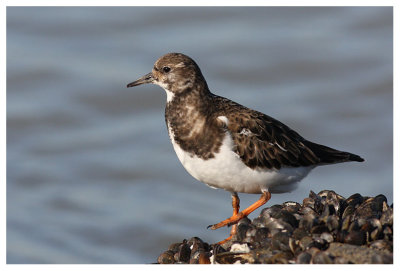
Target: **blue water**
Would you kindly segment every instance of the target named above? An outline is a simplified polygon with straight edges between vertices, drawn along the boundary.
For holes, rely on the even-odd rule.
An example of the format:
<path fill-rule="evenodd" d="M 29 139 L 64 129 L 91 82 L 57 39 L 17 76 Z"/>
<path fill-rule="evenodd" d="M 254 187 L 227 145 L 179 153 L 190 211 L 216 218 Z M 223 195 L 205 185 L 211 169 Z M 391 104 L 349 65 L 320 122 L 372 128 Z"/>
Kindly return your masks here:
<path fill-rule="evenodd" d="M 162 88 L 152 85 L 126 90 L 126 84 L 149 72 L 158 57 L 172 51 L 185 53 L 197 61 L 212 91 L 277 118 L 310 140 L 361 155 L 367 162 L 342 164 L 316 168 L 293 193 L 273 195 L 269 205 L 291 200 L 300 202 L 312 190 L 332 189 L 346 197 L 358 192 L 365 196 L 386 195 L 390 204 L 393 200 L 393 122 L 392 9 L 388 7 L 305 8 L 301 7 L 207 8 L 139 7 L 7 7 L 7 263 L 151 263 L 172 243 L 197 235 L 208 243 L 218 241 L 226 237 L 230 229 L 207 230 L 206 226 L 227 218 L 231 213 L 230 193 L 220 190 L 214 190 L 193 179 L 180 164 L 169 141 L 163 117 L 166 96 Z M 246 207 L 259 196 L 241 194 L 241 206 Z"/>

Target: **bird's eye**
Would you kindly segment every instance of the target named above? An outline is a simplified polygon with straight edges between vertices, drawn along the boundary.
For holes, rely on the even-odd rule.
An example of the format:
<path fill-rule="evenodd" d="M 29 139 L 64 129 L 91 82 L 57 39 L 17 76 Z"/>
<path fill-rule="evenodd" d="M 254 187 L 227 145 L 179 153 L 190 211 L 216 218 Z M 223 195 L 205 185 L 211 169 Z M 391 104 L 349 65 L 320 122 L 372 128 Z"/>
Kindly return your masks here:
<path fill-rule="evenodd" d="M 163 69 L 164 72 L 167 73 L 171 70 L 171 68 L 167 66 L 164 66 Z"/>

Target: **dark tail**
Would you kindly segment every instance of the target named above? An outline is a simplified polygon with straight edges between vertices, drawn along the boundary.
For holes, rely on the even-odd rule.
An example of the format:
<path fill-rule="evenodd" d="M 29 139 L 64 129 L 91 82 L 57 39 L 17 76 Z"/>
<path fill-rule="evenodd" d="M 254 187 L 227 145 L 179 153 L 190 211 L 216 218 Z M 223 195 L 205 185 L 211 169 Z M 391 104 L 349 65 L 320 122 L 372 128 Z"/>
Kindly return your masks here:
<path fill-rule="evenodd" d="M 316 156 L 320 159 L 322 165 L 323 164 L 329 164 L 345 162 L 353 161 L 362 162 L 364 161 L 364 159 L 358 155 L 347 152 L 340 151 L 326 146 L 307 141 L 308 142 L 304 142 L 305 145 L 313 151 Z"/>

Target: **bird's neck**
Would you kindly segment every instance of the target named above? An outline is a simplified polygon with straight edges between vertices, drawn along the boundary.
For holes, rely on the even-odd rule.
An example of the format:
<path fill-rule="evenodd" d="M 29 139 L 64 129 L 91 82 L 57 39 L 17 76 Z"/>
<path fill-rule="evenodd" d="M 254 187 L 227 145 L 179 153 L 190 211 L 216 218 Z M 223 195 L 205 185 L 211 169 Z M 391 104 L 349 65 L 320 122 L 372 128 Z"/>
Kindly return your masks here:
<path fill-rule="evenodd" d="M 189 87 L 177 92 L 176 91 L 172 92 L 166 90 L 167 94 L 167 101 L 165 114 L 167 118 L 172 117 L 174 115 L 178 115 L 182 118 L 181 121 L 185 120 L 189 121 L 196 117 L 197 118 L 205 116 L 210 110 L 210 105 L 213 95 L 208 88 L 207 84 L 204 81 L 199 83 L 193 84 L 192 87 Z"/>

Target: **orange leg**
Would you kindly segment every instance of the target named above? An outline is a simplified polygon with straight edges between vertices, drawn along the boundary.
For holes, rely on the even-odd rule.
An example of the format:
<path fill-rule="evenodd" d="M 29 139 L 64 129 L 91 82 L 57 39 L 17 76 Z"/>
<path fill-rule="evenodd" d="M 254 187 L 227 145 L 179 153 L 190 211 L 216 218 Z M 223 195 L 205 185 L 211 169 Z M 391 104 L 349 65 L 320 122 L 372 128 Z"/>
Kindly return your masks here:
<path fill-rule="evenodd" d="M 239 212 L 240 204 L 240 200 L 236 192 L 233 192 L 232 194 L 232 198 L 233 216 L 237 215 Z M 223 244 L 231 239 L 236 234 L 237 230 L 237 224 L 236 224 L 234 225 L 233 225 L 231 230 L 230 235 L 229 237 L 217 243 L 218 244 L 220 245 Z"/>
<path fill-rule="evenodd" d="M 231 225 L 236 223 L 241 219 L 248 216 L 248 215 L 261 206 L 268 202 L 271 197 L 271 193 L 267 191 L 264 191 L 259 200 L 254 203 L 247 208 L 240 212 L 235 215 L 235 214 L 231 217 L 225 220 L 213 225 L 208 226 L 210 227 L 214 230 L 220 228 L 224 226 Z"/>

